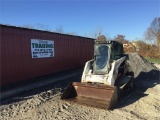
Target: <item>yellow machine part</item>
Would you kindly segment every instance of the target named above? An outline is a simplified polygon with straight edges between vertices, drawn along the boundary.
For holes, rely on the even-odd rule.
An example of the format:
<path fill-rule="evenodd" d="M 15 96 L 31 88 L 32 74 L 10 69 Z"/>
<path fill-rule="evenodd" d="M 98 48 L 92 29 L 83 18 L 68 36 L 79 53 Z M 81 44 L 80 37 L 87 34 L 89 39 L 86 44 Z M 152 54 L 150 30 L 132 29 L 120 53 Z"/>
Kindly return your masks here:
<path fill-rule="evenodd" d="M 116 86 L 112 86 L 101 84 L 82 83 L 79 82 L 73 82 L 68 86 L 63 94 L 62 93 L 61 99 L 77 102 L 78 103 L 87 105 L 99 108 L 107 109 L 111 109 L 115 106 L 117 105 L 118 101 L 118 97 L 117 88 Z"/>

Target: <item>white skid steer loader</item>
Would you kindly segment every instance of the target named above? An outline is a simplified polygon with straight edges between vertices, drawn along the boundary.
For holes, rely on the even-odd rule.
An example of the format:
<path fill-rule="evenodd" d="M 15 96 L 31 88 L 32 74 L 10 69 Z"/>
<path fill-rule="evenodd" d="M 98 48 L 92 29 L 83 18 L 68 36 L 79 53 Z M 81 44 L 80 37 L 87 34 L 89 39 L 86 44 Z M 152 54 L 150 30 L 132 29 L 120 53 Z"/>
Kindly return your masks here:
<path fill-rule="evenodd" d="M 97 39 L 96 41 L 95 39 L 94 52 L 94 59 L 87 62 L 86 62 L 83 73 L 82 77 L 81 82 L 74 82 L 70 84 L 69 85 L 64 92 L 61 97 L 61 99 L 66 100 L 72 101 L 91 106 L 101 108 L 107 109 L 111 109 L 115 107 L 120 99 L 127 95 L 134 90 L 134 85 L 133 74 L 129 69 L 128 63 L 127 60 L 127 55 L 124 54 L 123 49 L 123 45 L 120 43 L 116 41 L 106 41 L 105 39 L 101 40 L 102 39 Z"/>

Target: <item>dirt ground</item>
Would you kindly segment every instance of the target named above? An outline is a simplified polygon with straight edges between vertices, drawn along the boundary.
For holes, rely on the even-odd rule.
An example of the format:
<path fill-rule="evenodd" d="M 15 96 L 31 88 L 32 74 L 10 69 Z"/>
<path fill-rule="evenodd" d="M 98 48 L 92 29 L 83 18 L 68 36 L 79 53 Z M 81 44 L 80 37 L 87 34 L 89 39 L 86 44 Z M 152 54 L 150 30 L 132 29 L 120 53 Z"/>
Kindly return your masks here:
<path fill-rule="evenodd" d="M 143 58 L 137 54 L 131 54 L 129 58 L 130 58 L 130 63 L 129 63 L 132 67 L 132 69 L 135 73 L 135 79 L 136 89 L 133 93 L 121 100 L 116 108 L 112 110 L 107 110 L 90 107 L 73 103 L 70 103 L 60 100 L 60 97 L 62 93 L 62 89 L 60 85 L 55 87 L 48 90 L 42 90 L 38 92 L 33 94 L 29 94 L 18 96 L 13 97 L 8 100 L 1 102 L 0 111 L 0 119 L 3 120 L 160 120 L 160 82 L 160 70 L 159 72 L 160 67 L 158 64 L 155 66 L 151 64 Z M 77 78 L 72 78 L 73 80 Z"/>

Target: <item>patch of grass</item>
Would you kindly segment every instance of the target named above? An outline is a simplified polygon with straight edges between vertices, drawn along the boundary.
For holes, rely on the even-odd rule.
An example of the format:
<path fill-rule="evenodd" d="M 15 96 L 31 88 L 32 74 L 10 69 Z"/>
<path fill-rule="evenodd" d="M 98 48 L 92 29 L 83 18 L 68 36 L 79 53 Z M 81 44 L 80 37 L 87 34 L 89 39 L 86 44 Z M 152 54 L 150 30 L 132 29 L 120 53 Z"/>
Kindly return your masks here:
<path fill-rule="evenodd" d="M 146 57 L 144 58 L 151 62 L 158 63 L 160 63 L 160 59 L 154 58 L 150 58 Z"/>

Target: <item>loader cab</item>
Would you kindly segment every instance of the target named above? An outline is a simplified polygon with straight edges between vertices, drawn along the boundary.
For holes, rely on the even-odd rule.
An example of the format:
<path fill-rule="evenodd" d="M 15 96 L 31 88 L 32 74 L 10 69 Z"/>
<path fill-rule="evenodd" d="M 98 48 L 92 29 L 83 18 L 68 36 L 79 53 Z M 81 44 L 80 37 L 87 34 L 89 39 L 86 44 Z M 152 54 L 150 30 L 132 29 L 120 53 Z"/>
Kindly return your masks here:
<path fill-rule="evenodd" d="M 110 41 L 95 41 L 94 50 L 94 56 L 93 69 L 93 73 L 96 74 L 105 74 L 109 72 L 110 68 L 110 62 L 111 48 L 110 44 L 107 44 L 105 43 L 107 42 L 109 43 Z"/>
<path fill-rule="evenodd" d="M 124 55 L 123 49 L 123 45 L 120 43 L 116 41 L 107 41 L 105 40 L 101 41 L 97 40 L 95 41 L 94 50 L 94 56 L 93 69 L 93 73 L 96 74 L 108 74 L 111 68 L 111 63 L 115 60 L 122 58 Z"/>

